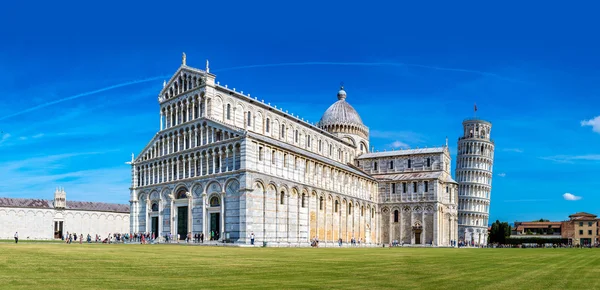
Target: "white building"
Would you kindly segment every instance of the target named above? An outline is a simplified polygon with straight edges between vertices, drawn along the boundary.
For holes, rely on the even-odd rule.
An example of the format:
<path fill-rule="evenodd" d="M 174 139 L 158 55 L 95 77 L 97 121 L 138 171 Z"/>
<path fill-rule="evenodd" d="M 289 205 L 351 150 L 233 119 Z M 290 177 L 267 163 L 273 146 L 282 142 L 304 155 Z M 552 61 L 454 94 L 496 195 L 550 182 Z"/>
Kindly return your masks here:
<path fill-rule="evenodd" d="M 189 233 L 204 233 L 206 237 L 244 244 L 250 243 L 249 236 L 254 233 L 257 243 L 273 246 L 306 246 L 312 238 L 318 237 L 322 245 L 336 245 L 340 238 L 345 243 L 352 239 L 373 245 L 400 240 L 408 244 L 431 243 L 435 246 L 445 246 L 456 239 L 457 225 L 456 219 L 457 191 L 450 174 L 450 159 L 447 147 L 396 151 L 384 153 L 369 153 L 369 131 L 356 111 L 346 100 L 346 91 L 342 88 L 338 93 L 336 102 L 328 108 L 319 122 L 313 124 L 242 92 L 220 85 L 208 68 L 201 70 L 187 66 L 184 54 L 183 63 L 159 94 L 160 130 L 132 162 L 131 211 L 131 232 L 152 232 L 164 236 L 170 234 L 183 238 Z M 404 192 L 390 190 L 403 184 L 415 189 Z M 394 163 L 388 169 L 384 162 Z"/>
<path fill-rule="evenodd" d="M 36 240 L 60 239 L 66 232 L 86 235 L 90 234 L 93 238 L 97 234 L 104 238 L 110 233 L 125 233 L 129 231 L 129 205 L 94 202 L 66 201 L 66 192 L 62 189 L 57 189 L 54 194 L 54 200 L 11 198 L 0 198 L 0 239 L 12 239 L 17 231 L 21 240 L 29 239 Z"/>
<path fill-rule="evenodd" d="M 458 139 L 458 147 L 456 173 L 456 178 L 459 183 L 459 240 L 471 245 L 487 244 L 489 216 L 490 199 L 492 184 L 492 174 L 494 155 L 494 142 L 490 137 L 492 124 L 490 122 L 475 118 L 468 119 L 463 122 L 463 136 Z"/>

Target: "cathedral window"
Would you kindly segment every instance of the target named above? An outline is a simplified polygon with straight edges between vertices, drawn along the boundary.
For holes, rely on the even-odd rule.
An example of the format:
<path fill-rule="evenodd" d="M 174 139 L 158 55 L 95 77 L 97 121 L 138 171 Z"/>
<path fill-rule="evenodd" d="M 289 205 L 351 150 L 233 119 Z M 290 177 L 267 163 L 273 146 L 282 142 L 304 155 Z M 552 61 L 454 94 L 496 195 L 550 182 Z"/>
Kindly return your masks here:
<path fill-rule="evenodd" d="M 319 209 L 322 210 L 323 210 L 323 205 L 324 201 L 323 197 L 320 197 L 319 202 Z"/>
<path fill-rule="evenodd" d="M 428 192 L 428 181 L 424 181 L 424 191 L 427 192 Z"/>
<path fill-rule="evenodd" d="M 392 182 L 391 187 L 392 194 L 395 194 L 396 192 L 396 185 L 397 184 L 393 183 Z"/>
<path fill-rule="evenodd" d="M 247 126 L 251 126 L 251 113 L 252 112 L 248 111 L 247 116 Z"/>
<path fill-rule="evenodd" d="M 351 215 L 352 213 L 352 205 L 350 202 L 348 205 L 348 215 Z"/>
<path fill-rule="evenodd" d="M 322 141 L 320 140 L 318 140 L 318 151 L 321 152 L 322 150 Z"/>
<path fill-rule="evenodd" d="M 152 212 L 158 212 L 159 208 L 158 210 L 158 204 L 155 202 L 154 204 L 153 202 L 151 208 Z"/>
<path fill-rule="evenodd" d="M 227 104 L 226 115 L 227 120 L 230 120 L 231 118 L 231 105 L 229 104 Z"/>
<path fill-rule="evenodd" d="M 295 133 L 294 138 L 294 142 L 298 143 L 299 135 L 299 134 L 298 130 L 295 130 L 294 135 Z"/>
<path fill-rule="evenodd" d="M 364 216 L 364 206 L 361 206 L 361 216 Z"/>
<path fill-rule="evenodd" d="M 375 161 L 373 165 L 374 170 L 377 171 L 378 169 L 378 163 Z"/>
<path fill-rule="evenodd" d="M 333 147 L 330 143 L 329 148 L 329 156 L 331 156 L 333 151 Z"/>
<path fill-rule="evenodd" d="M 375 210 L 373 207 L 371 210 L 371 218 L 374 218 Z"/>
<path fill-rule="evenodd" d="M 447 185 L 446 187 L 446 193 L 450 192 L 449 191 L 449 187 Z"/>
<path fill-rule="evenodd" d="M 415 192 L 416 194 L 417 190 L 417 182 L 413 182 L 413 192 Z"/>
<path fill-rule="evenodd" d="M 296 170 L 297 169 L 298 161 L 298 157 L 295 157 L 294 160 L 294 169 Z"/>
<path fill-rule="evenodd" d="M 399 221 L 399 212 L 400 211 L 396 210 L 394 212 L 394 223 L 398 223 Z"/>
<path fill-rule="evenodd" d="M 280 204 L 283 205 L 284 205 L 285 195 L 286 194 L 282 191 L 280 194 Z"/>
<path fill-rule="evenodd" d="M 258 149 L 258 157 L 259 161 L 262 161 L 263 159 L 263 149 L 264 148 L 260 147 Z"/>
<path fill-rule="evenodd" d="M 336 214 L 338 211 L 339 203 L 340 202 L 336 200 L 335 202 L 334 211 Z"/>
<path fill-rule="evenodd" d="M 276 151 L 274 150 L 272 150 L 272 164 L 275 164 L 276 162 Z"/>
<path fill-rule="evenodd" d="M 287 167 L 287 154 L 284 153 L 283 158 L 283 167 Z"/>
<path fill-rule="evenodd" d="M 281 126 L 281 138 L 284 138 L 285 136 L 285 126 L 283 123 Z"/>
<path fill-rule="evenodd" d="M 389 169 L 394 169 L 394 161 L 390 161 L 389 164 Z"/>
<path fill-rule="evenodd" d="M 307 147 L 310 148 L 311 146 L 311 136 L 309 135 L 307 135 L 306 138 Z"/>
<path fill-rule="evenodd" d="M 408 159 L 407 168 L 411 168 L 411 159 Z"/>
<path fill-rule="evenodd" d="M 304 208 L 306 207 L 306 194 L 303 193 L 301 199 L 301 207 Z"/>
<path fill-rule="evenodd" d="M 402 184 L 403 190 L 402 188 L 403 193 L 406 193 L 407 191 L 407 184 L 408 183 L 404 182 Z"/>
<path fill-rule="evenodd" d="M 266 118 L 266 133 L 269 133 L 270 127 L 270 119 L 268 118 Z"/>
<path fill-rule="evenodd" d="M 431 165 L 431 159 L 429 158 L 427 158 L 426 163 L 427 163 L 427 167 L 430 167 Z"/>

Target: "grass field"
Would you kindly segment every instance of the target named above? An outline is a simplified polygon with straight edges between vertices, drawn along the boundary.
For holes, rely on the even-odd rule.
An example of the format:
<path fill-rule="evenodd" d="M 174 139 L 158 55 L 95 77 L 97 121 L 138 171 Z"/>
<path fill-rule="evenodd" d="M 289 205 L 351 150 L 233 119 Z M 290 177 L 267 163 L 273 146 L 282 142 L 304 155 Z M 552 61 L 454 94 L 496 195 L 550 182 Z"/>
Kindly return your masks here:
<path fill-rule="evenodd" d="M 342 248 L 254 248 L 206 247 L 175 245 L 140 245 L 18 244 L 0 243 L 0 289 L 208 289 L 225 288 L 282 289 L 296 288 L 345 289 L 581 289 L 600 289 L 600 249 L 487 249 L 365 248 L 355 249 Z"/>

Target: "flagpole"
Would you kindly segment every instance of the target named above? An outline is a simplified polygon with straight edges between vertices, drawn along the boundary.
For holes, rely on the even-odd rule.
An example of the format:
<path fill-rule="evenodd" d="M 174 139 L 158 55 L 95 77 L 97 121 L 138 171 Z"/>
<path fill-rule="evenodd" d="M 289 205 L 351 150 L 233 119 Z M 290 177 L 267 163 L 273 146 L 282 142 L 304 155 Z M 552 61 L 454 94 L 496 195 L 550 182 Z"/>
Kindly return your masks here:
<path fill-rule="evenodd" d="M 478 118 L 476 117 L 477 107 L 475 102 L 474 105 L 474 119 Z"/>

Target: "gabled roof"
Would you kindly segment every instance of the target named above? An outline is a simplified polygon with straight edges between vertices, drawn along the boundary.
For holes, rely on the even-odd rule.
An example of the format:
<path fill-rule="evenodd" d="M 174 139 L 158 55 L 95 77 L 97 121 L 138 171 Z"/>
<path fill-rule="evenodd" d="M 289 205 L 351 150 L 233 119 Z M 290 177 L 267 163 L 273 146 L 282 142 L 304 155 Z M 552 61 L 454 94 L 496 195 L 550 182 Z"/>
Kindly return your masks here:
<path fill-rule="evenodd" d="M 573 214 L 568 217 L 596 217 L 596 215 L 584 212 L 579 212 L 574 214 Z"/>
<path fill-rule="evenodd" d="M 376 181 L 373 177 L 365 173 L 350 166 L 328 158 L 319 155 L 311 152 L 299 147 L 294 146 L 284 142 L 274 139 L 249 131 L 248 136 L 261 141 L 267 143 L 295 152 L 300 155 L 304 155 L 312 159 L 314 159 L 326 164 L 331 164 L 338 167 L 370 180 Z"/>
<path fill-rule="evenodd" d="M 66 201 L 66 209 L 76 210 L 95 211 L 109 212 L 128 213 L 130 212 L 130 207 L 126 204 L 118 204 L 98 202 Z M 0 207 L 28 208 L 47 209 L 54 209 L 53 200 L 36 199 L 18 198 L 0 198 Z"/>
<path fill-rule="evenodd" d="M 52 201 L 41 199 L 37 199 L 15 198 L 0 198 L 0 207 L 13 207 L 36 208 L 53 208 L 53 204 Z"/>
<path fill-rule="evenodd" d="M 161 91 L 160 90 L 159 96 L 164 94 L 165 92 L 173 83 L 180 75 L 182 72 L 186 72 L 200 76 L 204 76 L 206 73 L 206 71 L 190 67 L 182 64 L 172 76 Z M 207 74 L 214 76 L 210 73 Z"/>
<path fill-rule="evenodd" d="M 173 127 L 169 128 L 163 131 L 169 131 L 174 128 L 181 128 L 192 125 L 196 124 L 199 122 L 205 122 L 212 125 L 216 127 L 222 127 L 222 129 L 228 130 L 236 133 L 240 135 L 244 135 L 247 131 L 243 129 L 236 127 L 230 125 L 225 123 L 220 122 L 211 118 L 205 117 L 204 116 L 199 118 L 192 121 L 177 125 Z M 162 131 L 160 131 L 155 134 L 147 144 L 134 159 L 134 163 L 140 163 L 145 161 L 139 160 L 144 154 L 156 140 L 158 138 L 161 136 Z"/>
<path fill-rule="evenodd" d="M 126 213 L 130 213 L 130 206 L 126 204 L 118 204 L 98 202 L 93 202 L 71 201 L 66 201 L 66 208 L 74 210 L 97 211 L 109 212 Z"/>
<path fill-rule="evenodd" d="M 384 157 L 406 156 L 409 155 L 427 154 L 440 153 L 444 153 L 445 147 L 434 147 L 430 148 L 410 149 L 395 150 L 395 151 L 376 152 L 366 153 L 359 156 L 357 159 L 377 158 Z"/>
<path fill-rule="evenodd" d="M 395 181 L 407 181 L 411 180 L 432 179 L 437 179 L 441 178 L 444 172 L 440 171 L 429 171 L 427 172 L 419 172 L 403 173 L 383 174 L 379 174 L 372 176 L 378 180 Z M 448 182 L 454 182 L 450 177 L 450 180 L 445 180 Z"/>

